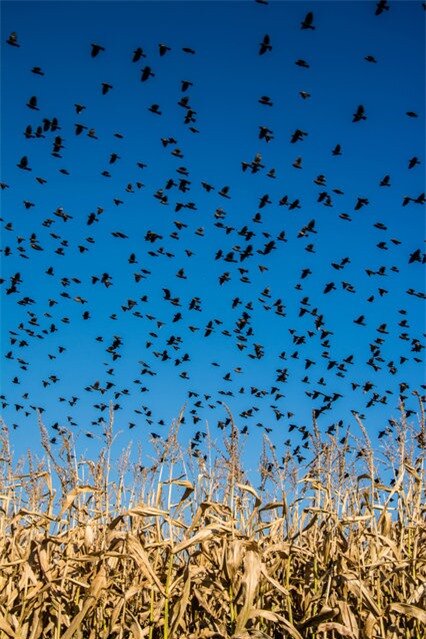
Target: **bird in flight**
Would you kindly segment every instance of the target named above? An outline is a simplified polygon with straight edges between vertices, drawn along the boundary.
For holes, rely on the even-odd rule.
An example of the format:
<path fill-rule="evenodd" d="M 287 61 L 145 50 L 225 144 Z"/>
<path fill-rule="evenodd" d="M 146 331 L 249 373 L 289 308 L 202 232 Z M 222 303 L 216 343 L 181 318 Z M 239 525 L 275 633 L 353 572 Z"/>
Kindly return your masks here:
<path fill-rule="evenodd" d="M 311 11 L 306 14 L 306 15 L 304 19 L 301 23 L 301 29 L 304 30 L 308 29 L 315 30 L 316 27 L 313 24 L 314 19 L 314 15 Z"/>
<path fill-rule="evenodd" d="M 273 51 L 272 50 L 272 46 L 270 42 L 270 36 L 267 34 L 265 34 L 259 46 L 259 55 L 263 55 L 267 52 Z"/>
<path fill-rule="evenodd" d="M 91 44 L 91 57 L 94 58 L 98 56 L 100 52 L 104 52 L 106 50 L 105 49 L 102 45 L 96 44 Z"/>
<path fill-rule="evenodd" d="M 366 120 L 367 118 L 366 114 L 365 113 L 365 109 L 363 105 L 359 105 L 356 110 L 356 111 L 353 116 L 353 122 L 358 122 L 362 120 Z"/>
<path fill-rule="evenodd" d="M 7 39 L 7 43 L 12 46 L 16 47 L 20 47 L 20 45 L 18 41 L 18 37 L 16 32 L 11 32 Z"/>

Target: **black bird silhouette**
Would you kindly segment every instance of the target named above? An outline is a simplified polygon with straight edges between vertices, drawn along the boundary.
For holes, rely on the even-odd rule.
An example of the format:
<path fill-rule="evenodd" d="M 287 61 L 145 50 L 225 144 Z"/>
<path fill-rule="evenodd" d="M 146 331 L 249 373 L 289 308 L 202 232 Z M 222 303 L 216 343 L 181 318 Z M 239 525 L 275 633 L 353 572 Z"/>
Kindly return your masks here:
<path fill-rule="evenodd" d="M 296 65 L 302 68 L 310 68 L 310 66 L 308 62 L 303 59 L 299 59 L 295 61 L 295 63 Z"/>
<path fill-rule="evenodd" d="M 182 80 L 181 83 L 181 91 L 183 92 L 185 92 L 194 84 L 190 81 L 186 80 Z"/>
<path fill-rule="evenodd" d="M 265 126 L 259 126 L 259 139 L 265 139 L 266 143 L 274 139 L 274 136 L 272 130 Z"/>
<path fill-rule="evenodd" d="M 106 95 L 113 87 L 111 84 L 104 82 L 103 81 L 101 85 L 102 89 L 102 95 Z"/>
<path fill-rule="evenodd" d="M 147 109 L 151 112 L 157 115 L 161 115 L 162 113 L 160 110 L 160 106 L 157 104 L 153 104 Z"/>
<path fill-rule="evenodd" d="M 105 51 L 105 48 L 101 45 L 92 43 L 91 46 L 91 57 L 96 58 L 101 51 Z"/>
<path fill-rule="evenodd" d="M 29 163 L 28 158 L 27 156 L 23 156 L 20 160 L 18 164 L 17 163 L 18 168 L 29 171 L 31 170 L 29 166 L 28 165 Z"/>
<path fill-rule="evenodd" d="M 308 134 L 308 133 L 300 129 L 296 129 L 293 133 L 291 137 L 290 142 L 293 144 L 304 139 Z"/>
<path fill-rule="evenodd" d="M 259 55 L 263 55 L 267 52 L 272 50 L 272 46 L 270 42 L 270 36 L 267 34 L 265 34 L 262 41 L 259 46 Z"/>
<path fill-rule="evenodd" d="M 354 320 L 354 324 L 355 323 L 362 326 L 366 326 L 365 322 L 365 318 L 364 315 L 360 315 L 359 317 Z"/>
<path fill-rule="evenodd" d="M 37 97 L 35 96 L 31 96 L 33 97 L 30 97 L 27 103 L 27 106 L 31 109 L 35 110 L 39 110 L 38 106 L 37 105 Z"/>
<path fill-rule="evenodd" d="M 411 264 L 417 261 L 417 262 L 424 263 L 426 262 L 426 254 L 422 253 L 421 249 L 417 249 L 412 253 L 410 254 L 408 263 Z"/>
<path fill-rule="evenodd" d="M 159 50 L 159 54 L 160 56 L 164 56 L 168 51 L 171 51 L 171 49 L 168 45 L 161 43 L 158 46 Z"/>
<path fill-rule="evenodd" d="M 18 42 L 18 37 L 16 32 L 12 32 L 8 37 L 6 42 L 11 46 L 20 47 L 20 45 Z"/>
<path fill-rule="evenodd" d="M 359 105 L 354 115 L 353 116 L 353 122 L 357 122 L 362 120 L 366 120 L 367 118 L 365 114 L 365 109 L 363 105 Z"/>
<path fill-rule="evenodd" d="M 412 169 L 413 168 L 417 165 L 420 164 L 420 160 L 415 156 L 411 158 L 408 163 L 408 169 Z"/>
<path fill-rule="evenodd" d="M 377 3 L 375 11 L 375 15 L 377 16 L 381 14 L 385 11 L 388 11 L 390 7 L 389 6 L 387 0 L 380 0 Z"/>
<path fill-rule="evenodd" d="M 146 55 L 141 47 L 139 47 L 133 52 L 132 61 L 133 62 L 138 62 L 142 57 L 146 57 Z"/>
<path fill-rule="evenodd" d="M 152 71 L 151 67 L 149 66 L 145 66 L 142 71 L 141 74 L 141 81 L 143 82 L 147 81 L 150 77 L 154 77 L 155 75 Z"/>
<path fill-rule="evenodd" d="M 313 12 L 308 12 L 305 17 L 303 21 L 301 23 L 301 28 L 302 30 L 309 29 L 313 30 L 316 28 L 313 24 L 314 16 Z"/>

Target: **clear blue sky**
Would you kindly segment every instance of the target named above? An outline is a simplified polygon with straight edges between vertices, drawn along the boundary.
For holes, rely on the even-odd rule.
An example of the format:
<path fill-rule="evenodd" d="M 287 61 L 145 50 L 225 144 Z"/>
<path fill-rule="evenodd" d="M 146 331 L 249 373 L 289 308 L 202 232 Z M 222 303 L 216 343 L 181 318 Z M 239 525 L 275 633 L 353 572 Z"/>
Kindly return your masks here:
<path fill-rule="evenodd" d="M 3 418 L 12 429 L 16 452 L 38 445 L 35 406 L 44 408 L 43 418 L 53 437 L 55 421 L 74 430 L 83 447 L 95 445 L 83 433 L 101 431 L 93 422 L 104 414 L 95 406 L 112 400 L 121 406 L 115 416 L 123 447 L 129 439 L 146 441 L 151 431 L 162 434 L 186 402 L 185 438 L 226 418 L 219 401 L 227 402 L 241 428 L 248 426 L 250 453 L 260 450 L 262 427 L 268 427 L 281 455 L 287 438 L 298 444 L 298 430 L 288 434 L 289 424 L 310 426 L 312 410 L 325 408 L 317 419 L 324 430 L 339 419 L 354 425 L 352 409 L 362 414 L 373 439 L 396 414 L 402 383 L 408 408 L 418 407 L 412 391 L 423 391 L 424 300 L 406 291 L 423 291 L 424 183 L 425 12 L 421 2 L 389 2 L 389 10 L 375 16 L 376 2 L 271 2 L 267 5 L 251 2 L 1 2 L 1 126 L 2 214 L 1 301 Z M 61 129 L 35 136 L 38 125 L 57 117 Z M 241 171 L 260 152 L 264 169 Z M 308 11 L 313 11 L 315 30 L 299 28 Z M 259 56 L 259 45 L 267 33 L 273 48 Z M 273 140 L 258 139 L 260 125 L 273 131 Z M 365 107 L 366 120 L 352 121 L 359 104 Z M 141 83 L 141 71 L 148 66 L 155 75 Z M 194 297 L 200 298 L 201 312 L 187 308 Z M 107 349 L 119 337 L 116 362 Z M 31 172 L 17 167 L 22 157 L 27 155 Z M 146 56 L 134 63 L 131 56 L 139 46 Z M 112 286 L 91 279 L 109 273 Z M 148 230 L 162 236 L 152 244 L 145 239 Z M 102 208 L 94 224 L 87 225 L 88 215 Z M 17 33 L 18 48 L 6 42 L 12 32 Z M 60 206 L 71 218 L 65 221 L 54 213 Z M 284 195 L 300 209 L 278 204 Z M 300 232 L 314 219 L 316 233 Z M 10 293 L 11 279 L 18 272 L 21 280 Z M 51 152 L 57 136 L 61 147 L 56 158 Z M 163 298 L 166 287 L 180 307 Z M 259 104 L 260 96 L 269 96 L 274 106 Z M 92 58 L 91 43 L 105 48 Z M 308 134 L 291 144 L 296 129 Z M 205 328 L 213 320 L 214 333 L 205 338 Z M 167 197 L 166 205 L 155 196 L 160 188 Z M 275 246 L 269 254 L 260 253 L 271 240 Z M 164 147 L 160 139 L 170 137 L 177 142 Z M 103 82 L 113 86 L 104 96 L 100 88 Z M 260 198 L 267 194 L 270 202 L 259 209 Z M 36 95 L 38 111 L 26 105 Z M 409 170 L 409 159 L 416 157 L 421 162 Z M 366 327 L 352 322 L 364 314 Z M 218 193 L 229 185 L 229 200 Z M 183 94 L 181 80 L 193 82 Z M 158 44 L 171 48 L 160 57 Z M 176 211 L 176 203 L 196 205 Z M 140 374 L 146 363 L 154 375 Z M 420 261 L 408 261 L 420 248 Z M 355 211 L 358 198 L 369 202 Z M 190 108 L 195 122 L 184 122 Z M 229 281 L 218 284 L 222 274 L 229 273 Z M 240 258 L 249 244 L 252 248 L 245 260 Z M 278 371 L 285 369 L 284 381 L 277 381 Z M 76 136 L 75 124 L 87 126 Z M 379 186 L 387 174 L 390 186 Z M 235 261 L 223 260 L 232 250 Z M 155 103 L 161 115 L 148 110 Z M 331 152 L 340 143 L 342 155 Z M 86 106 L 78 115 L 74 104 Z M 186 280 L 175 276 L 183 268 Z M 208 193 L 200 182 L 213 185 Z M 277 422 L 274 408 L 284 416 Z M 86 134 L 95 128 L 96 140 Z M 301 157 L 301 169 L 292 166 Z M 323 291 L 332 282 L 336 290 Z M 39 66 L 44 75 L 31 72 Z M 284 230 L 286 242 L 277 239 Z"/>

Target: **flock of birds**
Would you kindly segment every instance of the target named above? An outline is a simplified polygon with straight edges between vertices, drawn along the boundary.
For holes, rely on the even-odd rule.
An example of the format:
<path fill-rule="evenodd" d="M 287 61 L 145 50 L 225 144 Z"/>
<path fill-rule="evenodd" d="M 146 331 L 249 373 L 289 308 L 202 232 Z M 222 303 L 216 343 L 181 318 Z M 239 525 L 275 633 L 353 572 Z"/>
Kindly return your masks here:
<path fill-rule="evenodd" d="M 190 96 L 194 81 L 185 78 L 180 81 L 181 132 L 158 139 L 159 149 L 176 159 L 176 170 L 156 189 L 145 183 L 149 162 L 138 158 L 134 166 L 140 175 L 115 194 L 110 205 L 97 205 L 83 220 L 61 204 L 41 221 L 37 216 L 37 200 L 31 194 L 35 182 L 44 187 L 49 181 L 43 174 L 43 163 L 33 162 L 33 145 L 40 144 L 58 163 L 58 172 L 73 181 L 73 158 L 67 155 L 68 138 L 75 136 L 89 144 L 98 138 L 90 108 L 82 101 L 66 107 L 74 112 L 73 122 L 43 113 L 43 83 L 48 82 L 49 71 L 33 65 L 31 72 L 40 79 L 40 93 L 29 96 L 26 104 L 31 121 L 22 126 L 28 150 L 15 160 L 17 168 L 28 177 L 22 205 L 38 226 L 27 236 L 18 232 L 20 212 L 12 221 L 1 218 L 6 245 L 2 247 L 3 277 L 1 281 L 2 298 L 16 302 L 16 314 L 6 320 L 10 327 L 5 357 L 14 368 L 8 392 L 0 394 L 3 408 L 15 411 L 14 429 L 47 407 L 52 443 L 56 443 L 60 429 L 80 426 L 75 407 L 90 403 L 99 414 L 83 432 L 91 439 L 96 436 L 112 400 L 115 410 L 125 411 L 131 397 L 142 397 L 126 420 L 129 429 L 140 428 L 159 438 L 166 420 L 153 409 L 149 398 L 152 385 L 166 367 L 185 388 L 181 404 L 187 402 L 186 422 L 196 426 L 191 445 L 195 455 L 205 435 L 202 419 L 206 411 L 245 400 L 246 405 L 236 417 L 245 433 L 254 426 L 270 431 L 274 423 L 301 437 L 295 447 L 289 437 L 285 443 L 301 463 L 309 446 L 309 427 L 297 424 L 286 389 L 290 380 L 300 388 L 315 417 L 335 415 L 346 383 L 346 395 L 359 391 L 362 402 L 354 403 L 353 410 L 362 417 L 370 407 L 387 404 L 392 396 L 395 406 L 426 386 L 413 387 L 403 375 L 408 366 L 422 370 L 422 336 L 411 331 L 409 314 L 404 304 L 405 296 L 423 301 L 425 292 L 409 287 L 396 303 L 395 316 L 378 319 L 374 337 L 366 346 L 369 356 L 364 360 L 359 352 L 341 354 L 332 341 L 337 328 L 322 309 L 323 300 L 338 291 L 354 309 L 346 350 L 350 350 L 351 335 L 379 317 L 373 310 L 388 293 L 387 280 L 426 261 L 420 244 L 406 253 L 404 264 L 365 266 L 363 277 L 374 282 L 374 292 L 366 299 L 372 309 L 369 317 L 357 311 L 358 285 L 345 276 L 352 256 L 340 256 L 338 244 L 328 264 L 315 264 L 316 246 L 321 243 L 322 207 L 338 210 L 342 189 L 329 187 L 330 178 L 321 173 L 313 177 L 317 195 L 318 214 L 302 221 L 296 233 L 281 229 L 276 233 L 268 227 L 268 212 L 274 209 L 282 220 L 302 209 L 302 197 L 284 194 L 276 201 L 263 191 L 249 215 L 241 213 L 232 224 L 225 207 L 232 206 L 233 187 L 214 184 L 207 176 L 196 187 L 211 200 L 214 213 L 199 223 L 200 209 L 190 193 L 196 191 L 179 137 L 204 135 Z M 101 312 L 90 296 L 95 288 L 107 297 L 113 289 L 126 291 L 126 300 L 102 319 L 102 333 L 93 338 L 107 359 L 98 378 L 84 381 L 84 369 L 77 372 L 73 394 L 54 393 L 61 382 L 61 359 L 89 339 L 89 326 Z M 110 232 L 114 242 L 128 245 L 126 279 L 114 273 L 115 258 L 108 259 L 109 270 L 88 273 L 88 255 L 103 250 L 101 229 L 111 210 L 123 226 L 130 197 L 147 193 L 154 211 L 143 230 L 143 242 L 118 227 Z M 253 141 L 255 148 L 252 158 L 239 160 L 242 180 L 277 180 L 277 169 L 267 165 L 264 154 L 275 137 L 272 127 L 260 123 Z M 295 283 L 286 282 L 282 294 L 274 294 L 267 280 L 272 270 L 280 268 L 275 256 L 291 249 L 306 256 L 306 263 Z M 160 42 L 151 62 L 141 46 L 129 52 L 129 65 L 136 66 L 143 86 L 161 73 L 161 58 L 173 54 L 172 47 Z M 198 370 L 193 376 L 191 366 L 201 340 L 207 343 L 213 335 L 217 341 L 207 352 L 207 366 L 219 372 L 219 388 L 210 387 Z M 194 292 L 192 264 L 198 254 L 221 268 L 216 283 Z M 26 373 L 38 366 L 30 352 L 43 342 L 43 356 L 53 368 L 41 381 L 38 392 L 26 390 Z M 114 170 L 126 153 L 126 132 L 111 133 L 120 150 L 111 150 L 106 166 L 93 168 L 107 180 L 114 180 Z M 277 354 L 267 352 L 258 335 L 263 329 L 256 318 L 261 314 L 268 327 L 271 314 L 281 324 L 275 339 Z M 129 314 L 136 320 L 143 356 L 125 345 L 130 336 L 119 328 Z M 257 385 L 244 370 L 270 359 L 275 376 Z M 391 251 L 402 243 L 380 220 L 371 225 L 384 234 L 375 251 Z M 303 289 L 316 268 L 328 278 L 313 299 Z M 369 206 L 368 197 L 355 196 L 354 213 L 336 212 L 336 224 L 350 223 L 357 211 Z M 95 65 L 108 51 L 108 43 L 87 44 L 87 62 Z M 275 45 L 267 33 L 252 48 L 266 63 Z M 356 103 L 349 126 L 361 127 L 368 116 L 366 105 Z M 396 206 L 417 207 L 425 203 L 425 193 L 404 195 Z M 6 40 L 18 56 L 30 46 L 13 31 Z M 175 277 L 152 290 L 153 274 L 168 270 L 171 263 Z M 61 272 L 61 258 L 72 253 L 72 264 L 86 275 Z M 288 143 L 298 149 L 309 132 L 296 127 Z M 402 350 L 386 356 L 387 337 L 394 331 Z M 420 153 L 406 158 L 406 172 L 418 171 L 423 160 Z M 68 409 L 65 424 L 54 418 L 53 398 Z M 301 21 L 299 29 L 309 31 L 318 28 L 312 10 Z M 40 273 L 31 266 L 33 252 L 43 254 L 48 264 Z M 287 308 L 285 287 L 292 287 L 298 296 L 297 309 Z M 156 215 L 165 216 L 169 215 L 169 234 L 156 230 Z M 205 307 L 225 304 L 230 294 L 227 313 L 208 315 Z M 132 362 L 139 370 L 134 380 L 120 384 Z M 163 108 L 157 102 L 146 106 L 153 118 L 163 116 Z M 112 83 L 99 80 L 99 90 L 104 97 L 115 89 Z M 343 143 L 337 143 L 328 151 L 337 160 L 345 152 Z M 258 100 L 266 112 L 275 104 L 270 96 L 262 95 Z M 375 7 L 376 17 L 389 10 L 388 0 L 380 0 Z M 391 176 L 385 173 L 376 186 L 380 189 L 391 188 Z M 391 381 L 386 389 L 374 377 L 383 370 Z M 215 422 L 222 430 L 230 421 L 224 410 Z M 33 299 L 34 277 L 41 283 L 40 299 Z M 221 353 L 235 363 L 231 370 L 223 369 Z M 292 166 L 297 172 L 303 169 L 303 156 L 296 157 Z M 216 248 L 211 249 L 211 229 L 221 237 Z M 180 55 L 197 56 L 196 50 L 185 45 Z M 391 420 L 380 429 L 380 438 L 392 430 Z M 1 191 L 14 190 L 14 183 L 1 182 Z M 294 64 L 309 70 L 309 62 L 298 58 Z M 298 94 L 303 103 L 312 97 L 305 89 Z M 326 423 L 329 434 L 344 422 Z M 367 54 L 365 64 L 378 64 L 375 56 Z M 418 118 L 413 110 L 402 117 Z M 302 377 L 295 380 L 295 370 L 302 370 Z M 75 326 L 73 338 L 66 325 Z M 397 379 L 397 392 L 389 390 Z M 265 284 L 256 289 L 259 276 Z M 288 324 L 292 313 L 298 322 Z M 207 234 L 210 243 L 202 247 Z"/>

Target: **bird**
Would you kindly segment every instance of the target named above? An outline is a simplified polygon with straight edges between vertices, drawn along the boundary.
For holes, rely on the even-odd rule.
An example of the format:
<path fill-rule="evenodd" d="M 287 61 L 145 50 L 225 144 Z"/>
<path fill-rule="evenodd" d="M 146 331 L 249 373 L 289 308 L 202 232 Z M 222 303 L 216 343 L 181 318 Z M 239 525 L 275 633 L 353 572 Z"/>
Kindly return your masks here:
<path fill-rule="evenodd" d="M 409 160 L 408 165 L 408 169 L 411 169 L 420 164 L 420 160 L 415 156 L 414 156 Z"/>
<path fill-rule="evenodd" d="M 353 122 L 358 122 L 362 120 L 366 120 L 368 118 L 365 114 L 365 109 L 363 105 L 359 105 L 356 110 L 356 111 L 353 116 Z"/>
<path fill-rule="evenodd" d="M 106 82 L 102 82 L 101 85 L 102 91 L 102 95 L 106 95 L 113 87 L 112 85 Z"/>
<path fill-rule="evenodd" d="M 157 104 L 153 104 L 147 109 L 151 112 L 157 115 L 161 115 L 162 113 L 160 110 L 160 106 Z"/>
<path fill-rule="evenodd" d="M 91 57 L 93 58 L 97 57 L 99 53 L 105 51 L 105 48 L 101 45 L 92 43 L 90 46 L 91 46 Z"/>
<path fill-rule="evenodd" d="M 18 37 L 16 32 L 11 32 L 6 41 L 9 45 L 16 47 L 20 47 L 20 45 L 18 41 Z"/>
<path fill-rule="evenodd" d="M 376 5 L 375 14 L 376 16 L 381 15 L 384 11 L 388 11 L 390 7 L 389 6 L 387 0 L 379 0 Z"/>
<path fill-rule="evenodd" d="M 155 77 L 155 75 L 152 70 L 150 66 L 146 66 L 142 69 L 141 76 L 141 81 L 143 82 L 147 81 L 150 77 Z"/>
<path fill-rule="evenodd" d="M 193 82 L 188 80 L 182 80 L 181 83 L 181 90 L 182 92 L 186 92 L 189 88 L 193 86 Z"/>
<path fill-rule="evenodd" d="M 417 249 L 412 253 L 410 254 L 409 258 L 408 263 L 411 264 L 415 262 L 425 263 L 426 259 L 425 254 L 422 254 L 421 249 Z"/>
<path fill-rule="evenodd" d="M 138 62 L 141 58 L 146 57 L 146 55 L 141 47 L 137 47 L 134 51 L 132 57 L 132 62 Z"/>
<path fill-rule="evenodd" d="M 290 141 L 293 144 L 299 141 L 302 141 L 308 134 L 308 133 L 300 129 L 296 129 L 291 136 Z"/>
<path fill-rule="evenodd" d="M 27 103 L 27 106 L 31 109 L 35 110 L 39 110 L 39 109 L 37 105 L 38 101 L 36 96 L 31 96 L 33 97 L 30 97 Z"/>
<path fill-rule="evenodd" d="M 364 315 L 360 315 L 359 317 L 353 320 L 355 324 L 357 324 L 361 326 L 366 326 L 365 321 L 365 317 Z"/>
<path fill-rule="evenodd" d="M 163 43 L 158 44 L 159 54 L 161 57 L 164 56 L 167 52 L 171 51 L 171 48 L 167 45 Z"/>
<path fill-rule="evenodd" d="M 306 15 L 304 19 L 301 23 L 301 29 L 304 30 L 308 29 L 315 30 L 315 26 L 313 24 L 314 16 L 313 12 L 309 11 Z"/>
<path fill-rule="evenodd" d="M 259 139 L 265 139 L 266 142 L 269 142 L 274 139 L 274 135 L 272 131 L 269 127 L 263 126 L 259 126 L 259 133 L 258 135 Z"/>
<path fill-rule="evenodd" d="M 272 50 L 272 46 L 270 42 L 270 36 L 267 34 L 265 34 L 259 46 L 259 52 L 258 50 L 259 55 L 263 55 L 267 52 L 273 51 Z"/>
<path fill-rule="evenodd" d="M 30 171 L 31 169 L 28 165 L 29 163 L 28 158 L 26 155 L 22 156 L 22 157 L 17 165 L 19 169 Z"/>

